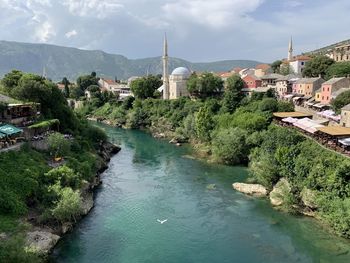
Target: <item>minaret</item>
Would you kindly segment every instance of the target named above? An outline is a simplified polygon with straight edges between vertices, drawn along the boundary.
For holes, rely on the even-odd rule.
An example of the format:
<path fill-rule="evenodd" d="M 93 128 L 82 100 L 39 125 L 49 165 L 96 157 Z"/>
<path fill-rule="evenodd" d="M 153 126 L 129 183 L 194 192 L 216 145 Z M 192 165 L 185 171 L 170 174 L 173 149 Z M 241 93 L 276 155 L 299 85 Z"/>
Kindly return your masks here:
<path fill-rule="evenodd" d="M 163 87 L 164 85 L 163 94 L 163 99 L 169 99 L 169 83 L 168 64 L 168 47 L 166 33 L 164 37 L 163 55 L 162 60 L 163 58 Z"/>
<path fill-rule="evenodd" d="M 292 36 L 290 39 L 288 51 L 288 61 L 291 61 L 293 58 L 293 51 Z"/>

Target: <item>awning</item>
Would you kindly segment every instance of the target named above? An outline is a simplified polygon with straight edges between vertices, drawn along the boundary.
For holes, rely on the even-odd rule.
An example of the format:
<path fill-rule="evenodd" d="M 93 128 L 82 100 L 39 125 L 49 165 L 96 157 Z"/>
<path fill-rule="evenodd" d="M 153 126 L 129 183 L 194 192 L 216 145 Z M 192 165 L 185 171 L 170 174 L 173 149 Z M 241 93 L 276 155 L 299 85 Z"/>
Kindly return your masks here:
<path fill-rule="evenodd" d="M 341 144 L 345 146 L 350 146 L 350 138 L 346 138 L 344 139 L 340 139 L 337 141 Z"/>
<path fill-rule="evenodd" d="M 285 122 L 289 123 L 293 123 L 299 120 L 296 118 L 290 117 L 286 117 L 288 118 L 283 118 L 282 121 Z"/>
<path fill-rule="evenodd" d="M 0 139 L 6 137 L 6 135 L 2 133 L 0 133 Z"/>
<path fill-rule="evenodd" d="M 318 129 L 316 128 L 320 128 L 325 126 L 323 125 L 322 125 L 315 121 L 308 118 L 302 118 L 304 119 L 299 119 L 299 120 L 293 123 L 293 125 L 302 129 L 310 133 L 315 133 Z"/>
<path fill-rule="evenodd" d="M 4 124 L 6 125 L 0 126 L 0 133 L 2 133 L 6 135 L 11 135 L 23 132 L 23 130 L 18 128 L 14 126 L 9 124 Z"/>

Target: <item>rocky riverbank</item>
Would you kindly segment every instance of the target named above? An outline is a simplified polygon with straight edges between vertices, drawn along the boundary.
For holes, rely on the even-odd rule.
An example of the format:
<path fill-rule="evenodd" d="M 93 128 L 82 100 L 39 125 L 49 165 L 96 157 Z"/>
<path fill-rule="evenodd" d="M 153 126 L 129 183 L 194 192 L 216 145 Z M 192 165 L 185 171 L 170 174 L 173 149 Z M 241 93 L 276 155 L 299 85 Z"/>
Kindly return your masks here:
<path fill-rule="evenodd" d="M 240 183 L 233 183 L 232 187 L 236 190 L 245 194 L 250 195 L 256 197 L 268 197 L 271 203 L 274 207 L 278 208 L 285 207 L 289 205 L 289 200 L 292 196 L 290 184 L 287 179 L 281 178 L 276 184 L 271 191 L 262 185 L 258 184 Z M 292 208 L 296 212 L 304 215 L 309 216 L 315 217 L 317 209 L 315 202 L 315 195 L 313 191 L 309 189 L 304 188 L 301 194 L 301 204 L 298 206 L 294 205 L 288 208 Z"/>
<path fill-rule="evenodd" d="M 64 234 L 72 230 L 78 221 L 86 215 L 87 215 L 94 205 L 94 189 L 101 184 L 101 175 L 107 168 L 111 157 L 119 152 L 121 148 L 109 142 L 105 142 L 100 145 L 98 153 L 102 160 L 97 170 L 97 173 L 93 181 L 84 183 L 80 190 L 82 198 L 82 209 L 80 217 L 74 222 L 66 222 L 62 224 L 48 225 L 41 225 L 36 222 L 40 221 L 35 216 L 31 216 L 28 220 L 32 226 L 30 231 L 26 233 L 26 249 L 36 252 L 46 258 Z"/>

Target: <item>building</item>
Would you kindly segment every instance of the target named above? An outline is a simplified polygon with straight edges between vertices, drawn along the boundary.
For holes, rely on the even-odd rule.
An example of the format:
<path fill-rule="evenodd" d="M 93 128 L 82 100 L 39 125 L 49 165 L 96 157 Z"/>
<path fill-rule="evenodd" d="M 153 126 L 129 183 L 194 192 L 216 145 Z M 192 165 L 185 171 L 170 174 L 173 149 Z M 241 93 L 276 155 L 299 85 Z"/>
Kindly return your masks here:
<path fill-rule="evenodd" d="M 279 77 L 279 78 L 275 80 L 276 86 L 276 92 L 279 98 L 281 98 L 286 95 L 292 93 L 292 88 L 293 84 L 300 78 L 298 76 L 293 74 L 289 74 L 289 75 Z"/>
<path fill-rule="evenodd" d="M 295 57 L 289 61 L 289 65 L 293 73 L 298 74 L 302 74 L 303 71 L 307 62 L 312 59 L 308 56 L 300 55 Z"/>
<path fill-rule="evenodd" d="M 323 83 L 320 92 L 315 96 L 319 96 L 318 99 L 323 105 L 328 105 L 332 99 L 339 95 L 341 93 L 350 88 L 350 78 L 341 77 L 339 78 L 333 78 Z"/>
<path fill-rule="evenodd" d="M 101 77 L 98 81 L 98 84 L 102 92 L 103 91 L 113 92 L 119 88 L 120 83 L 119 83 L 114 80 L 102 78 Z"/>
<path fill-rule="evenodd" d="M 317 90 L 321 88 L 321 86 L 324 81 L 322 78 L 318 77 L 316 78 L 302 78 L 296 81 L 293 85 L 292 91 L 295 95 L 296 94 L 307 96 L 314 96 Z"/>
<path fill-rule="evenodd" d="M 336 47 L 331 51 L 328 53 L 330 57 L 336 61 L 337 62 L 350 61 L 350 43 L 345 43 L 347 44 L 343 44 Z"/>
<path fill-rule="evenodd" d="M 119 96 L 119 99 L 124 99 L 124 98 L 129 96 L 133 96 L 132 91 L 131 93 L 130 87 L 129 85 L 117 82 L 113 80 L 101 78 L 98 82 L 99 87 L 102 92 L 105 91 L 111 92 L 114 94 Z M 86 97 L 91 97 L 91 94 L 85 94 Z"/>
<path fill-rule="evenodd" d="M 162 93 L 163 99 L 177 99 L 184 96 L 189 96 L 187 88 L 187 81 L 191 75 L 191 71 L 185 67 L 181 67 L 175 68 L 172 72 L 170 77 L 168 71 L 168 45 L 166 36 L 165 35 L 163 45 L 163 54 L 162 58 L 163 64 L 163 85 L 157 90 Z"/>
<path fill-rule="evenodd" d="M 242 79 L 244 83 L 244 88 L 249 89 L 255 89 L 262 86 L 262 82 L 260 78 L 259 78 L 254 75 L 247 75 L 242 78 Z"/>
<path fill-rule="evenodd" d="M 273 87 L 273 89 L 276 85 L 276 80 L 284 76 L 282 75 L 274 73 L 270 73 L 272 74 L 268 74 L 261 77 L 262 84 L 260 85 L 263 87 L 271 87 L 269 88 Z"/>
<path fill-rule="evenodd" d="M 340 125 L 344 127 L 350 127 L 350 104 L 349 104 L 345 106 L 341 109 L 341 114 Z"/>
<path fill-rule="evenodd" d="M 255 68 L 254 75 L 261 78 L 262 77 L 269 73 L 271 68 L 270 65 L 266 64 L 258 64 Z"/>
<path fill-rule="evenodd" d="M 184 96 L 189 96 L 189 94 L 187 88 L 187 82 L 188 80 L 191 75 L 191 73 L 187 68 L 183 67 L 177 67 L 179 68 L 174 69 L 169 78 L 169 99 L 177 99 Z"/>
<path fill-rule="evenodd" d="M 292 61 L 293 57 L 293 49 L 292 36 L 289 43 L 288 52 L 287 60 L 289 61 Z"/>

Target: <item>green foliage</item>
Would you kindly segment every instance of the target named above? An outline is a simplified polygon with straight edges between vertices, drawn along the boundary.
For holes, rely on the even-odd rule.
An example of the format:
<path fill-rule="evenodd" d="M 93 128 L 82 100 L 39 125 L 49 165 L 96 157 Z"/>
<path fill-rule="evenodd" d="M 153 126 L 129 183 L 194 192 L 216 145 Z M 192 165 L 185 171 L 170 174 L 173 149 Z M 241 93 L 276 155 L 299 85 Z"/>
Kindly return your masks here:
<path fill-rule="evenodd" d="M 209 108 L 205 106 L 199 109 L 199 111 L 196 116 L 196 122 L 195 128 L 196 126 L 196 132 L 197 136 L 200 140 L 204 142 L 208 142 L 210 139 L 210 134 L 214 127 L 214 125 L 211 112 Z"/>
<path fill-rule="evenodd" d="M 19 82 L 19 81 L 23 75 L 23 72 L 22 72 L 18 70 L 12 70 L 12 71 L 6 74 L 5 75 L 3 78 L 1 82 L 3 85 L 7 94 L 11 94 L 13 89 L 18 86 Z"/>
<path fill-rule="evenodd" d="M 327 56 L 319 55 L 321 56 L 316 56 L 311 59 L 311 60 L 307 62 L 303 71 L 303 76 L 306 77 L 317 77 L 322 76 L 320 77 L 325 77 L 327 71 L 330 66 L 335 63 L 335 61 Z"/>
<path fill-rule="evenodd" d="M 332 64 L 327 70 L 326 74 L 326 78 L 329 79 L 333 77 L 348 77 L 346 76 L 350 75 L 350 62 L 339 62 Z"/>
<path fill-rule="evenodd" d="M 144 77 L 133 80 L 130 85 L 131 90 L 135 96 L 136 98 L 141 99 L 152 98 L 155 94 L 156 96 L 155 91 L 160 87 L 161 87 L 162 83 L 161 79 L 156 76 L 151 75 Z"/>
<path fill-rule="evenodd" d="M 292 102 L 282 101 L 278 101 L 277 110 L 277 112 L 293 112 L 294 110 L 294 104 Z"/>
<path fill-rule="evenodd" d="M 39 263 L 44 261 L 36 254 L 32 252 L 24 250 L 25 244 L 25 237 L 22 235 L 18 234 L 13 236 L 9 239 L 5 241 L 0 242 L 0 262 L 23 263 Z"/>
<path fill-rule="evenodd" d="M 56 132 L 54 133 L 49 135 L 48 139 L 47 137 L 47 141 L 49 148 L 50 152 L 52 153 L 54 157 L 63 156 L 69 153 L 70 149 L 70 143 L 67 139 L 66 140 L 62 134 Z"/>
<path fill-rule="evenodd" d="M 336 98 L 331 100 L 331 105 L 335 112 L 340 113 L 342 107 L 346 106 L 346 105 L 350 104 L 350 91 L 345 91 L 337 96 Z"/>
<path fill-rule="evenodd" d="M 82 209 L 82 198 L 79 191 L 75 191 L 69 187 L 62 187 L 58 184 L 56 184 L 50 187 L 49 186 L 49 191 L 53 191 L 59 198 L 54 204 L 54 208 L 51 211 L 54 218 L 60 222 L 63 223 L 67 221 L 72 221 L 76 222 L 77 217 L 81 215 Z"/>
<path fill-rule="evenodd" d="M 51 170 L 44 175 L 46 180 L 45 181 L 46 184 L 54 184 L 58 182 L 63 187 L 70 187 L 74 189 L 76 189 L 80 186 L 81 182 L 81 181 L 78 174 L 74 172 L 74 170 L 70 168 L 65 165 L 58 167 Z"/>
<path fill-rule="evenodd" d="M 87 75 L 79 76 L 77 79 L 77 86 L 80 90 L 84 91 L 87 90 L 88 87 L 94 85 L 98 85 L 98 78 L 97 80 L 96 75 L 90 74 L 91 75 Z"/>
<path fill-rule="evenodd" d="M 275 61 L 271 64 L 271 68 L 274 74 L 275 73 L 280 73 L 280 67 L 282 63 L 282 62 L 281 60 L 277 60 Z"/>
<path fill-rule="evenodd" d="M 232 112 L 239 106 L 241 102 L 244 97 L 242 90 L 244 87 L 244 83 L 242 79 L 238 75 L 234 75 L 230 77 L 229 77 L 226 82 L 226 89 L 224 93 L 223 104 L 223 108 L 225 112 L 233 113 Z"/>
<path fill-rule="evenodd" d="M 59 123 L 60 123 L 58 119 L 50 119 L 52 120 L 47 120 L 36 123 L 30 126 L 28 126 L 29 129 L 46 128 L 47 128 L 51 127 L 55 125 L 59 125 Z"/>
<path fill-rule="evenodd" d="M 227 164 L 239 164 L 247 162 L 247 156 L 249 151 L 249 147 L 244 143 L 246 142 L 247 132 L 242 129 L 238 128 L 230 128 L 228 129 L 221 129 L 217 131 L 213 137 L 212 144 L 212 149 L 214 158 L 218 161 Z"/>
<path fill-rule="evenodd" d="M 204 73 L 200 75 L 192 74 L 187 82 L 187 88 L 189 92 L 192 96 L 200 97 L 201 98 L 205 98 L 219 94 L 220 94 L 223 89 L 223 82 L 221 78 L 211 73 Z"/>

